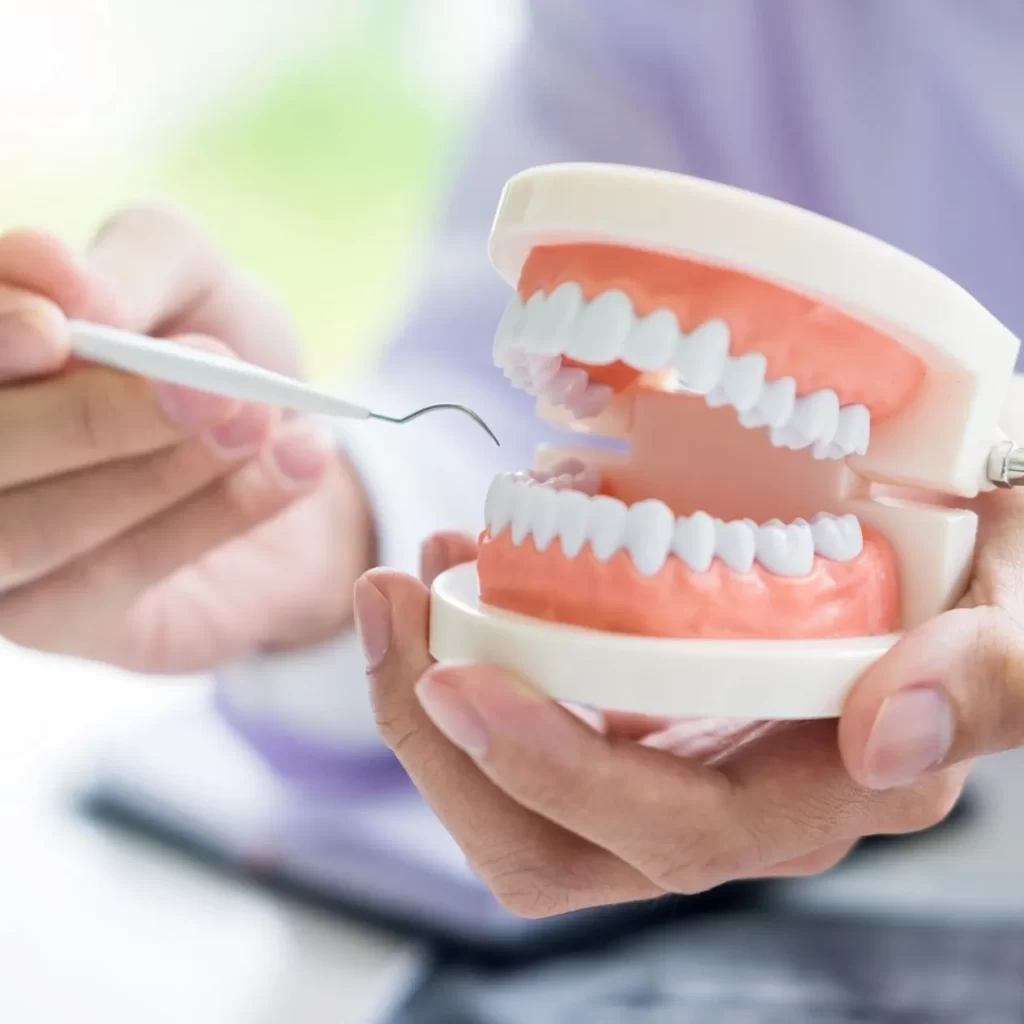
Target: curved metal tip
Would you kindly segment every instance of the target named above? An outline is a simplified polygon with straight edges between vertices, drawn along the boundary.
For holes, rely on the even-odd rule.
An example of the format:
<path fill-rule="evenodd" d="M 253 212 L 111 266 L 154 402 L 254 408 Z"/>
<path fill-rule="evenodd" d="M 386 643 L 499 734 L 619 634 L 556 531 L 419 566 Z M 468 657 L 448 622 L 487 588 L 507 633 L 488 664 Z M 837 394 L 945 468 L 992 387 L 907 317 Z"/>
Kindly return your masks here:
<path fill-rule="evenodd" d="M 500 443 L 490 428 L 477 413 L 467 407 L 453 403 L 441 403 L 424 407 L 403 417 L 392 417 L 372 412 L 371 417 L 383 421 L 399 424 L 405 424 L 421 416 L 434 411 L 447 410 L 459 411 L 473 419 L 499 447 Z"/>

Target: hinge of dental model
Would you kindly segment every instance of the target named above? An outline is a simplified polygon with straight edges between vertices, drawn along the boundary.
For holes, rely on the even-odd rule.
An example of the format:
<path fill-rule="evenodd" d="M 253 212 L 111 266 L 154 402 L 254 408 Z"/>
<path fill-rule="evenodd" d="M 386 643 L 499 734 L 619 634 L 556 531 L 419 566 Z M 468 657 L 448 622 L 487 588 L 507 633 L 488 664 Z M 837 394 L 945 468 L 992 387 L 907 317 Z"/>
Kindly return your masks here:
<path fill-rule="evenodd" d="M 990 481 L 998 487 L 1009 488 L 1024 484 L 1024 448 L 1018 446 L 1012 441 L 1007 440 L 999 443 L 993 447 L 989 457 L 987 470 Z"/>

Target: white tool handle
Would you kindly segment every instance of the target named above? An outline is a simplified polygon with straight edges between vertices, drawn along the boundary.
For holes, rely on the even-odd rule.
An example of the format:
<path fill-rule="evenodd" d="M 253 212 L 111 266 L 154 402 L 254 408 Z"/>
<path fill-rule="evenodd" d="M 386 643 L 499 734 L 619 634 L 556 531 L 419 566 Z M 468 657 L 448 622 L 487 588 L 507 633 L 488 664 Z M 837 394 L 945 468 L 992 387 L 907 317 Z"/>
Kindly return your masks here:
<path fill-rule="evenodd" d="M 236 358 L 202 351 L 105 326 L 79 321 L 70 321 L 71 341 L 74 352 L 83 358 L 145 377 L 245 401 L 251 401 L 310 414 L 365 419 L 371 417 L 371 411 L 296 380 Z"/>

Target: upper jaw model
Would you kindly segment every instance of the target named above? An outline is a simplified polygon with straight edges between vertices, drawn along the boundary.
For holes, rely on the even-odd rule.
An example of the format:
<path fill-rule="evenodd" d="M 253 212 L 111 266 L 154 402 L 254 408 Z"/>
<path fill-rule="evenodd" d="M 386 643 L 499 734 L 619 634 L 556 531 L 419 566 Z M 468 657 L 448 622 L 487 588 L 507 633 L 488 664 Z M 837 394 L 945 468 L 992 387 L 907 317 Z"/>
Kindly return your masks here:
<path fill-rule="evenodd" d="M 953 606 L 963 593 L 975 548 L 976 516 L 955 503 L 990 487 L 989 462 L 1020 342 L 970 296 L 936 270 L 880 241 L 812 213 L 736 189 L 679 175 L 614 166 L 562 165 L 526 171 L 507 184 L 492 231 L 491 260 L 515 291 L 494 336 L 494 361 L 513 385 L 537 397 L 538 413 L 580 433 L 627 440 L 627 454 L 585 446 L 541 450 L 532 470 L 497 477 L 486 497 L 478 563 L 444 574 L 433 587 L 431 646 L 434 657 L 485 660 L 517 671 L 558 698 L 656 714 L 802 718 L 836 715 L 852 680 L 905 630 Z"/>

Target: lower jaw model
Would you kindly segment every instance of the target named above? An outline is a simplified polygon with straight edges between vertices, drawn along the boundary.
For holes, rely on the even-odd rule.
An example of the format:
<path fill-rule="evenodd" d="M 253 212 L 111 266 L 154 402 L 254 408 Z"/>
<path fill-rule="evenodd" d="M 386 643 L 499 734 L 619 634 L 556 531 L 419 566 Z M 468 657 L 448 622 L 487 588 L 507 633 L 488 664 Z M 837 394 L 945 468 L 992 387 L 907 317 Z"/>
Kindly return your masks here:
<path fill-rule="evenodd" d="M 540 450 L 533 468 L 495 478 L 486 498 L 478 564 L 443 576 L 434 586 L 431 647 L 435 657 L 486 659 L 522 673 L 557 697 L 645 712 L 803 718 L 835 715 L 853 678 L 907 629 L 951 607 L 962 596 L 974 551 L 976 516 L 956 503 L 991 486 L 986 471 L 1019 343 L 996 319 L 940 273 L 878 240 L 786 204 L 684 176 L 620 167 L 567 165 L 529 170 L 507 185 L 491 236 L 491 259 L 515 290 L 494 340 L 494 361 L 513 385 L 537 397 L 538 413 L 578 433 L 627 441 L 626 453 L 582 445 Z"/>

